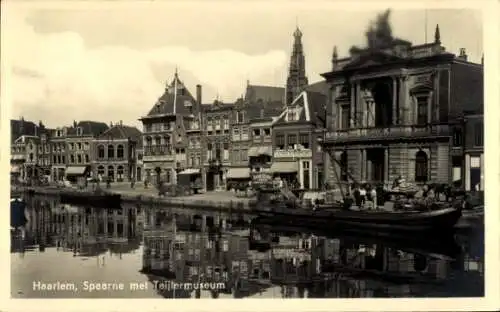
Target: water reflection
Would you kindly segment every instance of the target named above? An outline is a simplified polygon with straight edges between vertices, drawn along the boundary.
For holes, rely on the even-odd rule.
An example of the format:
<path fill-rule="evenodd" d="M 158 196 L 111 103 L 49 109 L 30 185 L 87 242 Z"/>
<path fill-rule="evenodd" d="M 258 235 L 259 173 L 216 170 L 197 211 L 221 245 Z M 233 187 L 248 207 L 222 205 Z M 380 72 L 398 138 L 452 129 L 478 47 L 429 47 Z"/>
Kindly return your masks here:
<path fill-rule="evenodd" d="M 13 258 L 12 279 L 21 292 L 28 293 L 27 286 L 34 277 L 23 272 L 37 266 L 63 266 L 72 268 L 87 276 L 100 276 L 105 279 L 134 281 L 145 279 L 156 295 L 166 298 L 233 298 L 256 297 L 293 298 L 336 298 L 434 296 L 482 296 L 484 292 L 484 271 L 482 245 L 484 232 L 480 230 L 458 238 L 459 252 L 451 254 L 452 246 L 426 248 L 409 241 L 390 238 L 373 240 L 359 236 L 308 232 L 302 229 L 270 226 L 250 222 L 251 217 L 237 214 L 179 209 L 166 209 L 128 205 L 121 210 L 111 210 L 62 205 L 46 198 L 31 198 L 28 210 L 29 219 L 24 240 L 13 232 L 11 236 L 11 253 L 21 256 Z M 176 288 L 153 289 L 151 285 L 165 282 L 181 284 L 186 283 L 220 285 L 207 290 Z M 71 254 L 70 258 L 51 263 L 44 260 L 47 250 Z M 93 296 L 116 297 L 139 296 L 129 292 L 120 294 L 93 294 Z M 71 281 L 77 273 L 70 271 L 58 274 Z M 93 258 L 97 266 L 83 266 L 82 262 Z M 30 262 L 23 262 L 25 254 L 30 256 Z M 150 291 L 142 296 L 152 296 Z M 447 241 L 448 246 L 456 243 Z"/>

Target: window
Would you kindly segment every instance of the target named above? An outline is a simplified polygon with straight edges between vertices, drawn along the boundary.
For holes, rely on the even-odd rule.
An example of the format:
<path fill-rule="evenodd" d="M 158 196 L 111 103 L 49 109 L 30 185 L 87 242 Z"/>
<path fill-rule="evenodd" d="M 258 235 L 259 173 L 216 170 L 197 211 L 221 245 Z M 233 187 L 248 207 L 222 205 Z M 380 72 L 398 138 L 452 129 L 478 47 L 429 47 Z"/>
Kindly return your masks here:
<path fill-rule="evenodd" d="M 77 163 L 80 164 L 82 163 L 82 155 L 78 154 L 80 155 L 77 155 Z"/>
<path fill-rule="evenodd" d="M 303 146 L 303 147 L 307 149 L 310 148 L 310 143 L 309 134 L 307 133 L 300 133 L 299 136 L 299 144 Z"/>
<path fill-rule="evenodd" d="M 483 127 L 482 123 L 476 123 L 474 127 L 474 145 L 477 146 L 483 146 Z"/>
<path fill-rule="evenodd" d="M 77 145 L 77 150 L 82 150 L 82 143 L 78 142 Z"/>
<path fill-rule="evenodd" d="M 216 143 L 215 146 L 215 159 L 220 160 L 223 158 L 221 156 L 222 152 L 222 144 L 220 143 Z"/>
<path fill-rule="evenodd" d="M 253 129 L 253 135 L 254 137 L 258 137 L 262 134 L 260 134 L 260 129 L 256 128 L 258 129 Z"/>
<path fill-rule="evenodd" d="M 90 149 L 90 145 L 89 142 L 85 142 L 84 145 L 84 150 L 89 150 Z"/>
<path fill-rule="evenodd" d="M 428 180 L 428 159 L 427 154 L 423 151 L 419 151 L 416 153 L 415 162 L 415 181 L 418 182 L 427 182 Z"/>
<path fill-rule="evenodd" d="M 118 159 L 122 159 L 124 156 L 124 146 L 120 144 L 119 146 L 118 144 L 117 151 L 117 157 Z"/>
<path fill-rule="evenodd" d="M 117 171 L 117 178 L 120 180 L 124 179 L 123 178 L 124 173 L 124 169 L 123 166 L 119 165 L 121 166 L 118 166 Z"/>
<path fill-rule="evenodd" d="M 226 116 L 223 120 L 223 128 L 227 130 L 229 129 L 229 120 Z"/>
<path fill-rule="evenodd" d="M 248 140 L 249 132 L 248 134 L 249 130 L 247 127 L 245 127 L 241 129 L 241 139 L 244 140 Z"/>
<path fill-rule="evenodd" d="M 74 155 L 70 155 L 70 163 L 75 163 L 75 159 Z"/>
<path fill-rule="evenodd" d="M 458 128 L 455 128 L 453 134 L 453 145 L 454 147 L 458 147 L 462 146 L 462 129 Z"/>
<path fill-rule="evenodd" d="M 81 136 L 83 133 L 82 129 L 83 130 L 81 127 L 78 127 L 77 130 L 77 136 Z"/>
<path fill-rule="evenodd" d="M 339 162 L 340 172 L 340 177 L 341 181 L 348 181 L 348 166 L 347 151 L 346 153 L 345 151 L 341 153 Z"/>
<path fill-rule="evenodd" d="M 292 108 L 291 107 L 288 111 L 287 116 L 287 120 L 290 121 L 295 121 L 296 119 L 296 110 Z"/>
<path fill-rule="evenodd" d="M 63 154 L 61 160 L 62 158 L 62 162 L 61 163 L 65 164 L 66 162 L 65 154 L 64 156 Z"/>
<path fill-rule="evenodd" d="M 222 159 L 226 160 L 229 160 L 229 143 L 223 143 L 224 153 L 223 157 L 225 157 Z"/>
<path fill-rule="evenodd" d="M 238 113 L 237 111 L 236 122 L 239 123 L 243 123 L 244 121 L 244 113 L 243 111 L 239 111 Z"/>
<path fill-rule="evenodd" d="M 239 162 L 240 160 L 240 151 L 238 150 L 233 150 L 232 155 L 233 153 L 233 161 L 235 162 Z"/>
<path fill-rule="evenodd" d="M 105 172 L 105 170 L 104 166 L 100 165 L 98 168 L 97 172 L 99 176 L 104 176 Z"/>
<path fill-rule="evenodd" d="M 303 188 L 305 189 L 309 189 L 310 187 L 310 165 L 309 161 L 303 161 L 303 170 L 304 184 Z"/>
<path fill-rule="evenodd" d="M 275 138 L 275 144 L 278 149 L 284 149 L 285 145 L 285 139 L 283 134 L 277 134 Z"/>
<path fill-rule="evenodd" d="M 271 129 L 269 128 L 265 128 L 264 131 L 264 135 L 266 136 L 270 136 L 271 134 Z"/>
<path fill-rule="evenodd" d="M 426 97 L 418 97 L 417 100 L 417 124 L 420 125 L 426 125 L 428 122 L 428 98 Z"/>
<path fill-rule="evenodd" d="M 57 163 L 57 159 L 56 155 L 53 155 L 53 163 Z"/>
<path fill-rule="evenodd" d="M 218 118 L 214 118 L 214 126 L 216 130 L 219 130 L 221 125 L 221 120 Z"/>
<path fill-rule="evenodd" d="M 114 167 L 110 165 L 109 167 L 108 165 L 108 171 L 107 175 L 113 182 L 114 180 Z"/>
<path fill-rule="evenodd" d="M 213 147 L 211 143 L 208 143 L 207 146 L 207 158 L 208 160 L 212 159 L 213 151 L 212 152 L 212 147 Z"/>
<path fill-rule="evenodd" d="M 114 154 L 114 146 L 112 145 L 108 145 L 108 159 L 111 159 L 115 157 Z"/>
<path fill-rule="evenodd" d="M 341 106 L 341 113 L 340 128 L 343 129 L 348 129 L 350 125 L 350 106 L 349 104 L 345 104 Z"/>
<path fill-rule="evenodd" d="M 74 150 L 74 146 L 75 148 L 74 144 L 75 143 L 69 143 L 69 150 Z"/>
<path fill-rule="evenodd" d="M 90 162 L 90 158 L 88 154 L 85 154 L 85 163 L 89 163 Z"/>
<path fill-rule="evenodd" d="M 288 142 L 287 143 L 288 145 L 288 149 L 294 149 L 294 147 L 297 143 L 297 135 L 295 134 L 289 134 L 287 138 Z"/>

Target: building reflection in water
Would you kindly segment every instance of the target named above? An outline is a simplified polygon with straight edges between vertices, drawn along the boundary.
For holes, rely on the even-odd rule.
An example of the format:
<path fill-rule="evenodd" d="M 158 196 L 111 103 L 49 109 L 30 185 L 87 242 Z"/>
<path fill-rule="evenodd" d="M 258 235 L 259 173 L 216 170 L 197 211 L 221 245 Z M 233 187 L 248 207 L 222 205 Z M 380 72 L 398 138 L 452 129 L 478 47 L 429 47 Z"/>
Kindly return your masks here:
<path fill-rule="evenodd" d="M 106 257 L 116 257 L 120 259 L 123 254 L 142 250 L 142 255 L 137 255 L 141 267 L 131 267 L 130 270 L 140 270 L 152 283 L 156 281 L 174 281 L 178 283 L 224 283 L 224 289 L 203 290 L 185 289 L 156 290 L 164 298 L 232 298 L 255 297 L 311 298 L 335 298 L 429 296 L 484 296 L 484 249 L 481 236 L 474 244 L 467 237 L 462 244 L 464 251 L 457 259 L 451 259 L 437 253 L 429 254 L 416 254 L 406 251 L 404 247 L 386 247 L 380 244 L 368 244 L 351 237 L 334 237 L 316 236 L 308 233 L 280 232 L 266 228 L 249 228 L 250 217 L 227 213 L 207 212 L 185 209 L 161 209 L 157 207 L 140 207 L 126 204 L 121 210 L 101 209 L 63 205 L 47 198 L 35 197 L 28 200 L 28 221 L 24 240 L 15 233 L 11 237 L 11 252 L 23 256 L 25 252 L 45 253 L 46 248 L 72 253 L 74 257 L 95 257 L 99 267 L 106 267 Z M 469 289 L 464 290 L 464 285 L 470 285 Z"/>
<path fill-rule="evenodd" d="M 140 234 L 142 234 L 142 228 L 138 228 L 136 222 L 136 210 L 127 208 L 119 210 L 80 207 L 59 203 L 53 199 L 35 197 L 28 199 L 26 234 L 25 240 L 20 239 L 19 235 L 11 235 L 11 252 L 23 254 L 28 251 L 45 252 L 45 248 L 54 247 L 57 251 L 72 252 L 75 257 L 93 257 L 109 252 L 110 255 L 119 257 L 123 254 L 138 249 L 140 245 Z"/>
<path fill-rule="evenodd" d="M 232 229 L 226 225 L 232 223 L 229 217 L 221 215 L 216 216 L 189 214 L 181 214 L 167 210 L 158 209 L 147 213 L 145 217 L 144 248 L 142 273 L 148 274 L 151 281 L 159 278 L 174 280 L 178 283 L 193 282 L 225 282 L 227 287 L 224 291 L 211 292 L 211 296 L 229 295 L 236 298 L 272 293 L 283 298 L 337 298 L 425 296 L 430 289 L 448 288 L 450 276 L 455 275 L 457 270 L 464 272 L 467 267 L 477 270 L 475 279 L 483 280 L 483 260 L 462 256 L 452 261 L 449 257 L 433 254 L 413 254 L 402 249 L 388 248 L 381 245 L 366 245 L 358 241 L 351 241 L 347 238 L 331 238 L 302 233 L 274 233 L 260 229 Z M 200 291 L 176 292 L 161 293 L 165 297 L 200 297 Z"/>

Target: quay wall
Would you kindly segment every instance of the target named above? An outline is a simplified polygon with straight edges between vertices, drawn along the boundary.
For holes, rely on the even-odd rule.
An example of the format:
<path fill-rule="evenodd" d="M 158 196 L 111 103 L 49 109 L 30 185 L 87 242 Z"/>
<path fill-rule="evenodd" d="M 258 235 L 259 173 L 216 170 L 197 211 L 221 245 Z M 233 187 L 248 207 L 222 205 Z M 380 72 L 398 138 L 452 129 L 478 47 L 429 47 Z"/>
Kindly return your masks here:
<path fill-rule="evenodd" d="M 173 197 L 160 197 L 148 195 L 140 195 L 124 194 L 120 192 L 109 192 L 112 194 L 121 194 L 121 202 L 125 204 L 134 204 L 152 208 L 157 207 L 188 208 L 193 209 L 200 209 L 212 211 L 230 212 L 252 214 L 252 207 L 256 204 L 256 200 L 233 199 L 219 200 L 207 199 L 201 200 L 196 198 L 184 197 L 179 198 Z M 37 195 L 56 197 L 62 194 L 88 194 L 89 197 L 93 195 L 91 191 L 83 191 L 45 188 L 27 188 L 22 191 L 15 192 L 17 193 L 23 193 L 27 192 Z"/>

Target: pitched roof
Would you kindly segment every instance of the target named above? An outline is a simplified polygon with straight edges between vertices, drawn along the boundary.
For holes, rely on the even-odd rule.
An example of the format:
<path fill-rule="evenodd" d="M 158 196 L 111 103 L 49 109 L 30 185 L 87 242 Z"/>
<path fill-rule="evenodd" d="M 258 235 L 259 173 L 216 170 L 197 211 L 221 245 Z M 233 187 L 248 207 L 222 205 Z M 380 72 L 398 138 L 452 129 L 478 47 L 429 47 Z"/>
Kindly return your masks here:
<path fill-rule="evenodd" d="M 23 135 L 37 135 L 37 134 L 40 129 L 34 122 L 28 121 L 23 120 L 25 119 L 21 119 L 19 120 L 12 120 L 10 121 L 11 131 L 11 142 L 13 142 L 18 138 Z"/>
<path fill-rule="evenodd" d="M 150 110 L 147 116 L 150 117 L 158 115 L 169 115 L 174 116 L 178 114 L 183 115 L 190 115 L 191 113 L 190 107 L 198 107 L 195 99 L 179 78 L 177 73 L 176 73 L 173 80 L 170 85 L 168 85 L 164 92 L 155 104 Z"/>
<path fill-rule="evenodd" d="M 98 136 L 104 132 L 105 131 L 109 129 L 108 125 L 107 124 L 103 122 L 91 121 L 80 121 L 75 126 L 68 128 L 67 132 L 67 136 L 76 136 L 77 134 L 77 130 L 78 128 L 82 128 L 82 135 L 85 136 Z"/>
<path fill-rule="evenodd" d="M 328 90 L 329 88 L 327 82 L 324 80 L 317 82 L 309 85 L 304 89 L 308 91 L 320 93 L 326 96 L 328 96 Z"/>
<path fill-rule="evenodd" d="M 320 93 L 309 91 L 303 91 L 298 95 L 290 105 L 283 110 L 276 123 L 303 122 L 311 123 L 321 127 L 325 127 L 325 106 L 327 101 L 327 97 Z M 294 121 L 288 121 L 287 116 L 291 108 L 298 108 L 299 117 Z"/>
<path fill-rule="evenodd" d="M 248 85 L 246 91 L 244 98 L 245 98 L 245 101 L 254 103 L 255 102 L 261 101 L 265 103 L 276 102 L 283 102 L 285 94 L 285 88 L 279 87 L 270 86 L 266 86 Z"/>
<path fill-rule="evenodd" d="M 98 139 L 107 138 L 111 138 L 116 140 L 125 139 L 129 139 L 139 141 L 142 135 L 141 131 L 135 127 L 125 125 L 117 124 L 119 125 L 115 125 L 104 132 L 100 135 L 99 135 Z"/>

